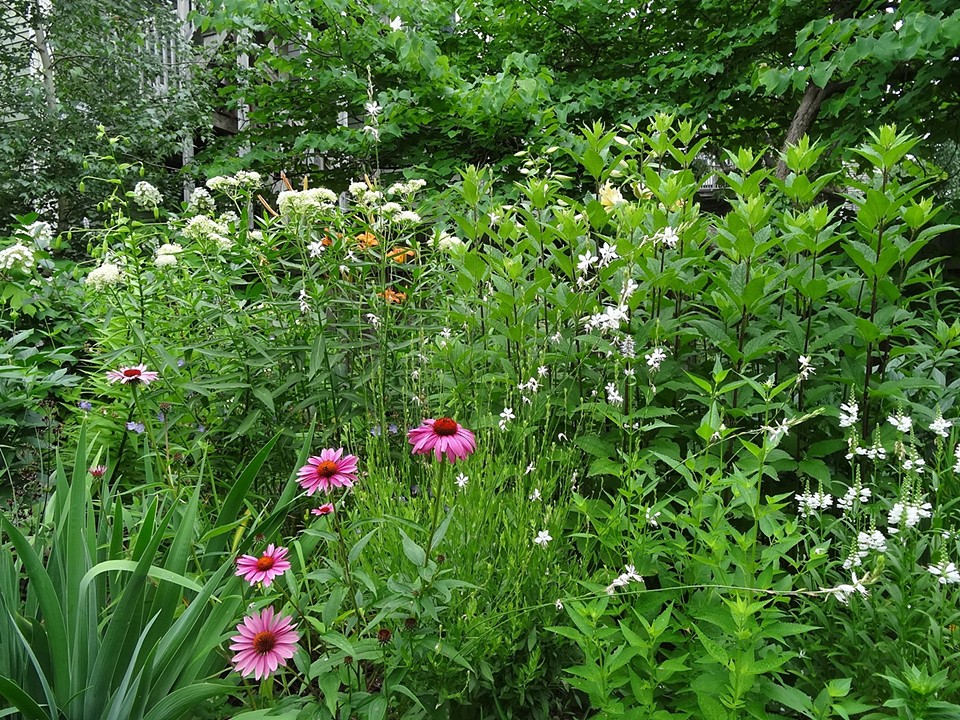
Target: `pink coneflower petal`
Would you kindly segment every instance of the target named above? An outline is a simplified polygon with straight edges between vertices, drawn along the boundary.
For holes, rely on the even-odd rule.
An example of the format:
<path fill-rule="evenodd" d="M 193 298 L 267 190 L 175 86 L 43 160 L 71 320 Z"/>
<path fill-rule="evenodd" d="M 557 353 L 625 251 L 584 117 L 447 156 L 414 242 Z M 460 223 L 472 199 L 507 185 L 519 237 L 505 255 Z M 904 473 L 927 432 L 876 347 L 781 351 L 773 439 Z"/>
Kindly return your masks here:
<path fill-rule="evenodd" d="M 258 557 L 247 555 L 238 558 L 236 575 L 242 577 L 252 585 L 261 582 L 266 588 L 271 584 L 274 578 L 280 576 L 291 567 L 290 563 L 286 558 L 288 553 L 287 549 L 269 544 L 264 554 Z"/>
<path fill-rule="evenodd" d="M 245 617 L 236 629 L 240 634 L 232 637 L 230 649 L 237 651 L 232 660 L 236 670 L 246 677 L 252 674 L 257 681 L 268 676 L 295 654 L 299 637 L 291 618 L 284 616 L 276 617 L 272 607 L 266 607 L 261 612 Z"/>
<path fill-rule="evenodd" d="M 437 461 L 441 461 L 445 455 L 450 464 L 455 464 L 457 460 L 463 460 L 476 450 L 476 442 L 474 434 L 448 417 L 442 418 L 425 420 L 422 425 L 408 431 L 408 441 L 412 446 L 412 454 L 424 454 L 433 453 Z"/>
<path fill-rule="evenodd" d="M 106 372 L 107 380 L 112 383 L 119 382 L 122 384 L 137 384 L 148 385 L 159 378 L 159 373 L 155 371 L 149 371 L 143 363 L 139 365 L 130 367 L 121 367 L 117 370 L 111 370 Z"/>
<path fill-rule="evenodd" d="M 305 465 L 298 470 L 298 482 L 306 491 L 308 495 L 312 495 L 318 490 L 322 490 L 328 494 L 333 487 L 351 487 L 357 478 L 358 464 L 358 458 L 353 455 L 344 455 L 343 449 L 323 449 L 319 456 L 310 457 Z"/>

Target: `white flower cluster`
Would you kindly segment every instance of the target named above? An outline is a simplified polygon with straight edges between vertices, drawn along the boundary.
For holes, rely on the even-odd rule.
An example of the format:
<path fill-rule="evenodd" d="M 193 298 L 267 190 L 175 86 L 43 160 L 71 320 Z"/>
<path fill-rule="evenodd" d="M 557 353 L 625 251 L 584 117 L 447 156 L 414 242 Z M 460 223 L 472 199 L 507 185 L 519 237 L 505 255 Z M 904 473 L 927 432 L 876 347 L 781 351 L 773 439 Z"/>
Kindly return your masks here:
<path fill-rule="evenodd" d="M 34 250 L 23 244 L 24 243 L 18 242 L 0 251 L 0 271 L 10 270 L 17 267 L 24 271 L 28 271 L 34 267 L 35 263 Z"/>
<path fill-rule="evenodd" d="M 157 251 L 154 261 L 155 266 L 159 267 L 174 266 L 178 263 L 177 254 L 183 251 L 183 247 L 178 244 L 172 243 L 168 243 L 160 246 Z"/>
<path fill-rule="evenodd" d="M 629 277 L 625 279 L 621 297 L 621 304 L 625 304 L 638 288 L 639 286 L 633 279 Z"/>
<path fill-rule="evenodd" d="M 216 176 L 206 181 L 206 187 L 216 192 L 220 192 L 229 196 L 235 198 L 244 192 L 255 189 L 261 185 L 262 180 L 261 176 L 258 172 L 241 170 L 230 176 Z"/>
<path fill-rule="evenodd" d="M 364 182 L 354 182 L 349 185 L 348 190 L 351 195 L 361 204 L 367 206 L 373 205 L 383 200 L 383 192 L 373 189 Z"/>
<path fill-rule="evenodd" d="M 907 502 L 897 501 L 889 513 L 887 521 L 888 527 L 888 533 L 892 535 L 898 533 L 901 527 L 912 528 L 916 527 L 919 523 L 921 519 L 932 517 L 932 505 L 928 502 L 923 503 L 917 502 Z"/>
<path fill-rule="evenodd" d="M 438 249 L 449 254 L 457 254 L 465 248 L 465 244 L 461 238 L 446 231 L 441 231 L 437 237 L 435 242 Z"/>
<path fill-rule="evenodd" d="M 577 268 L 580 273 L 585 275 L 591 268 L 594 264 L 598 262 L 599 257 L 592 254 L 591 250 L 587 249 L 585 253 L 578 255 L 578 261 Z"/>
<path fill-rule="evenodd" d="M 835 597 L 843 604 L 848 604 L 850 597 L 857 593 L 864 597 L 869 596 L 869 591 L 862 581 L 858 579 L 856 573 L 852 573 L 852 582 L 848 584 L 841 584 L 834 588 L 826 589 L 822 592 Z"/>
<path fill-rule="evenodd" d="M 650 239 L 654 246 L 663 245 L 671 249 L 675 249 L 679 241 L 679 236 L 677 232 L 674 228 L 668 226 L 655 233 Z"/>
<path fill-rule="evenodd" d="M 525 404 L 532 404 L 532 399 L 525 393 L 536 394 L 541 387 L 541 383 L 539 379 L 535 377 L 531 377 L 527 382 L 518 384 L 517 388 L 523 393 L 522 400 Z M 545 367 L 539 368 L 546 371 Z"/>
<path fill-rule="evenodd" d="M 887 418 L 888 423 L 892 425 L 901 433 L 910 433 L 912 426 L 912 418 L 901 413 L 897 413 L 896 415 L 892 415 Z"/>
<path fill-rule="evenodd" d="M 32 239 L 39 249 L 44 250 L 48 250 L 54 236 L 53 229 L 49 223 L 41 221 L 37 221 L 25 227 L 21 230 L 28 235 Z"/>
<path fill-rule="evenodd" d="M 607 402 L 612 405 L 620 406 L 624 400 L 615 383 L 611 382 L 605 386 Z"/>
<path fill-rule="evenodd" d="M 233 241 L 227 237 L 229 231 L 226 225 L 205 215 L 197 215 L 187 220 L 182 232 L 190 240 L 200 242 L 214 240 L 221 249 L 227 249 L 233 246 Z"/>
<path fill-rule="evenodd" d="M 132 196 L 133 201 L 141 208 L 152 210 L 158 207 L 162 201 L 162 195 L 156 187 L 145 181 L 139 181 L 136 185 L 133 191 Z"/>
<path fill-rule="evenodd" d="M 833 498 L 830 494 L 826 494 L 819 492 L 802 493 L 795 496 L 798 503 L 801 516 L 806 517 L 813 515 L 819 510 L 824 510 L 830 508 L 833 504 Z"/>
<path fill-rule="evenodd" d="M 617 252 L 616 247 L 605 242 L 603 246 L 600 249 L 599 268 L 605 268 L 620 257 Z"/>
<path fill-rule="evenodd" d="M 881 553 L 885 553 L 887 549 L 886 540 L 881 531 L 875 529 L 870 532 L 862 531 L 858 533 L 856 550 L 851 553 L 846 559 L 843 564 L 843 568 L 848 570 L 854 567 L 861 567 L 863 558 L 866 558 L 871 550 Z"/>
<path fill-rule="evenodd" d="M 903 469 L 909 471 L 914 471 L 918 474 L 922 474 L 923 471 L 926 464 L 924 459 L 918 456 L 914 451 L 911 457 L 907 457 L 903 462 Z"/>
<path fill-rule="evenodd" d="M 623 195 L 619 188 L 613 187 L 608 181 L 600 188 L 599 195 L 599 201 L 603 206 L 609 210 L 614 207 L 627 203 Z"/>
<path fill-rule="evenodd" d="M 798 382 L 807 380 L 811 376 L 815 374 L 815 370 L 810 357 L 801 355 L 798 361 L 799 365 Z"/>
<path fill-rule="evenodd" d="M 216 207 L 214 199 L 206 189 L 202 188 L 196 188 L 192 193 L 188 205 L 188 212 L 195 214 L 212 214 L 216 212 Z"/>
<path fill-rule="evenodd" d="M 955 456 L 956 462 L 953 468 L 954 473 L 960 473 L 960 445 L 959 443 L 955 449 Z"/>
<path fill-rule="evenodd" d="M 111 262 L 104 262 L 98 267 L 91 271 L 85 278 L 85 284 L 95 290 L 99 291 L 116 284 L 122 279 L 122 272 L 119 266 Z"/>
<path fill-rule="evenodd" d="M 408 181 L 395 183 L 388 187 L 386 191 L 387 195 L 411 195 L 426 186 L 426 181 L 422 179 L 413 179 Z"/>
<path fill-rule="evenodd" d="M 299 295 L 299 305 L 301 314 L 308 314 L 310 311 L 310 306 L 309 302 L 311 299 L 307 292 L 305 288 L 301 288 Z"/>
<path fill-rule="evenodd" d="M 851 427 L 857 423 L 859 419 L 859 407 L 857 403 L 843 403 L 840 407 L 839 423 L 841 428 Z"/>
<path fill-rule="evenodd" d="M 599 329 L 602 333 L 606 331 L 618 331 L 621 323 L 629 320 L 627 309 L 625 306 L 606 306 L 603 311 L 582 319 L 588 331 L 591 331 Z"/>
<path fill-rule="evenodd" d="M 505 430 L 509 422 L 516 418 L 512 408 L 506 407 L 500 414 L 500 418 L 498 425 L 501 431 Z"/>
<path fill-rule="evenodd" d="M 930 573 L 938 577 L 938 582 L 943 585 L 950 584 L 960 584 L 960 573 L 957 569 L 955 563 L 944 560 L 937 565 L 932 565 L 927 568 Z"/>
<path fill-rule="evenodd" d="M 661 514 L 660 510 L 655 512 L 650 508 L 645 508 L 645 520 L 649 526 L 654 527 L 659 527 L 658 517 L 659 518 Z"/>
<path fill-rule="evenodd" d="M 878 441 L 873 445 L 869 447 L 865 447 L 857 445 L 854 437 L 852 435 L 848 440 L 848 444 L 849 450 L 845 457 L 849 460 L 856 456 L 865 457 L 872 461 L 882 461 L 886 459 L 887 455 L 887 451 Z"/>
<path fill-rule="evenodd" d="M 308 220 L 327 213 L 336 206 L 338 199 L 337 194 L 328 188 L 319 187 L 299 191 L 295 190 L 288 190 L 280 192 L 277 199 L 279 213 L 283 216 L 289 218 Z"/>
<path fill-rule="evenodd" d="M 943 418 L 944 417 L 938 415 L 938 416 L 929 427 L 929 429 L 941 438 L 947 438 L 949 435 L 949 430 L 952 426 L 952 422 Z"/>
<path fill-rule="evenodd" d="M 846 513 L 851 510 L 855 501 L 859 500 L 860 504 L 868 502 L 872 494 L 870 488 L 855 485 L 850 487 L 842 497 L 836 499 L 836 507 Z"/>
<path fill-rule="evenodd" d="M 628 336 L 626 336 L 618 341 L 618 348 L 621 355 L 627 359 L 632 359 L 636 357 L 636 345 L 634 339 Z"/>
<path fill-rule="evenodd" d="M 667 353 L 663 347 L 655 347 L 651 352 L 644 355 L 644 358 L 650 371 L 655 372 L 659 371 L 662 363 L 667 357 Z"/>
<path fill-rule="evenodd" d="M 626 565 L 624 572 L 614 579 L 612 583 L 606 587 L 606 593 L 611 596 L 615 594 L 617 588 L 624 587 L 633 582 L 643 584 L 643 577 L 636 573 L 635 565 Z"/>

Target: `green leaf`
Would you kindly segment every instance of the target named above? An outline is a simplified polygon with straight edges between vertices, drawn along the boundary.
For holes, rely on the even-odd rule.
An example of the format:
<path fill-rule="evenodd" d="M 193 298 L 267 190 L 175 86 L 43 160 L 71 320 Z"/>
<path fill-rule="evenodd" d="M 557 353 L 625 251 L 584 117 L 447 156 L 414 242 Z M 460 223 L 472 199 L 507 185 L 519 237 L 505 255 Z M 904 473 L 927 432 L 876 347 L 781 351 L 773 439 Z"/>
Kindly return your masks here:
<path fill-rule="evenodd" d="M 416 544 L 402 529 L 398 529 L 402 539 L 402 545 L 404 554 L 410 562 L 419 567 L 423 567 L 426 562 L 426 554 L 423 548 Z"/>

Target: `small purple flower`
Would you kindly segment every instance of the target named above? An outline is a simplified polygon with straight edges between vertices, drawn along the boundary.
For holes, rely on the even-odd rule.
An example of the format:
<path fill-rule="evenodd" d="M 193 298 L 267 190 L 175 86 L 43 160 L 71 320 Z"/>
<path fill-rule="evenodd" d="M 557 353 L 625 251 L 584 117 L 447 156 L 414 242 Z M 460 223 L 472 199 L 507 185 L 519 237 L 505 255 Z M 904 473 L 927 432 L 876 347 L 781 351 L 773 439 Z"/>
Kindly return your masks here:
<path fill-rule="evenodd" d="M 131 421 L 126 424 L 126 428 L 130 431 L 140 434 L 145 431 L 145 426 L 143 423 L 135 422 Z"/>
<path fill-rule="evenodd" d="M 391 423 L 388 427 L 388 431 L 391 435 L 395 435 L 398 434 L 399 430 L 397 425 L 393 423 Z"/>
<path fill-rule="evenodd" d="M 205 426 L 201 424 L 200 423 L 197 427 L 197 431 L 200 433 L 204 433 L 206 430 Z"/>
<path fill-rule="evenodd" d="M 88 412 L 92 410 L 92 402 L 84 400 L 79 402 L 78 405 L 79 409 L 85 412 Z"/>
<path fill-rule="evenodd" d="M 178 368 L 182 368 L 185 364 L 185 359 L 181 358 L 177 360 L 177 364 Z"/>
<path fill-rule="evenodd" d="M 370 435 L 374 437 L 380 437 L 382 434 L 381 425 L 376 425 L 371 427 L 369 431 Z"/>
<path fill-rule="evenodd" d="M 161 411 L 157 413 L 157 417 L 158 421 L 162 423 L 165 422 L 165 413 Z"/>

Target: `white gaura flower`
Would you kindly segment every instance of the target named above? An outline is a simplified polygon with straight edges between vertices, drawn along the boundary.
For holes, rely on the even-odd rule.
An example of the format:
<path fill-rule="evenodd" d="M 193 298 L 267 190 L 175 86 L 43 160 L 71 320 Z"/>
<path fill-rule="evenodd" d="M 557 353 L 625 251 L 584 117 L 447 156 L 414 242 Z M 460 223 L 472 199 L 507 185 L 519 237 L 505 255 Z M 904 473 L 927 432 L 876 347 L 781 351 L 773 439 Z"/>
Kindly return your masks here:
<path fill-rule="evenodd" d="M 660 347 L 656 347 L 649 353 L 644 356 L 648 367 L 650 371 L 655 372 L 659 370 L 662 363 L 667 357 L 667 354 L 664 348 Z"/>
<path fill-rule="evenodd" d="M 611 382 L 605 386 L 607 402 L 612 405 L 621 405 L 624 400 L 617 387 L 616 384 Z"/>
<path fill-rule="evenodd" d="M 631 583 L 644 583 L 643 578 L 636 571 L 635 566 L 631 565 L 625 565 L 625 571 L 616 578 L 613 581 L 606 589 L 607 595 L 614 595 L 617 588 L 626 586 Z"/>
<path fill-rule="evenodd" d="M 541 530 L 533 541 L 536 544 L 542 547 L 546 547 L 549 542 L 553 540 L 552 536 L 545 530 Z"/>
<path fill-rule="evenodd" d="M 600 249 L 600 254 L 599 267 L 606 267 L 619 258 L 616 247 L 605 242 L 603 246 Z"/>
<path fill-rule="evenodd" d="M 506 407 L 500 414 L 500 420 L 498 424 L 501 430 L 505 430 L 508 423 L 516 418 L 512 408 Z"/>
<path fill-rule="evenodd" d="M 798 360 L 799 366 L 798 381 L 802 381 L 806 380 L 811 376 L 815 374 L 815 369 L 811 362 L 811 358 L 808 356 L 801 355 Z"/>
<path fill-rule="evenodd" d="M 597 263 L 599 259 L 597 256 L 592 255 L 591 251 L 588 249 L 584 254 L 578 255 L 578 260 L 577 269 L 583 274 L 587 273 L 593 265 Z"/>
<path fill-rule="evenodd" d="M 542 498 L 540 488 L 535 488 L 533 492 L 529 495 L 528 499 L 532 502 L 541 501 Z"/>
<path fill-rule="evenodd" d="M 457 476 L 455 480 L 456 484 L 459 489 L 464 490 L 469 482 L 469 477 L 461 472 Z"/>
<path fill-rule="evenodd" d="M 842 604 L 848 604 L 850 597 L 857 593 L 865 597 L 869 596 L 869 590 L 857 576 L 855 572 L 852 575 L 852 581 L 848 584 L 842 584 L 830 589 L 824 589 L 823 592 L 827 594 L 836 597 Z"/>

